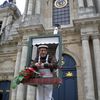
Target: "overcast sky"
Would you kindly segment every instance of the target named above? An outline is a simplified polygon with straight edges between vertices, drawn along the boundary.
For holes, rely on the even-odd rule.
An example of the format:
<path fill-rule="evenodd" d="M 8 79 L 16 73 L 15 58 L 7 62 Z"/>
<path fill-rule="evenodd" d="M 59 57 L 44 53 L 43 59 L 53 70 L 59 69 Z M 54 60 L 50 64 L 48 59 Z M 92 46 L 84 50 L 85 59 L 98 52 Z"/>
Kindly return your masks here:
<path fill-rule="evenodd" d="M 19 9 L 21 12 L 22 14 L 24 10 L 25 1 L 27 0 L 16 0 L 16 4 Z M 5 1 L 9 1 L 7 0 L 0 0 L 0 5 Z"/>

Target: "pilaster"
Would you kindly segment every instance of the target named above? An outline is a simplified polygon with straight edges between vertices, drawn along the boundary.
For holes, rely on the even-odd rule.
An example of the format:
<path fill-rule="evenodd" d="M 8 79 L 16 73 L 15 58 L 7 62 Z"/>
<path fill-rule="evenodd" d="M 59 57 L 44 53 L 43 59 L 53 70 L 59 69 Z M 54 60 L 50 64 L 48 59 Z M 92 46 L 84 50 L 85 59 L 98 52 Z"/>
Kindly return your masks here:
<path fill-rule="evenodd" d="M 23 70 L 25 68 L 27 57 L 27 49 L 28 51 L 27 41 L 25 40 L 23 40 L 22 44 L 23 42 L 23 44 L 21 57 L 20 70 Z M 17 89 L 17 93 L 16 100 L 24 100 L 26 96 L 25 93 L 25 86 L 22 84 L 20 84 Z"/>
<path fill-rule="evenodd" d="M 78 4 L 79 8 L 83 8 L 84 7 L 84 3 L 83 0 L 78 0 Z"/>
<path fill-rule="evenodd" d="M 82 35 L 82 41 L 83 55 L 83 64 L 84 78 L 84 86 L 85 100 L 95 100 L 94 89 L 93 77 L 92 68 L 92 64 L 91 60 L 90 49 L 88 39 L 89 39 L 89 35 Z"/>
<path fill-rule="evenodd" d="M 41 6 L 40 0 L 36 0 L 35 12 L 35 14 L 40 14 L 40 4 Z"/>
<path fill-rule="evenodd" d="M 18 45 L 17 47 L 17 51 L 18 50 L 16 59 L 15 68 L 14 76 L 15 78 L 18 74 L 20 65 L 21 55 L 21 45 Z M 17 87 L 16 89 L 12 89 L 11 100 L 16 100 Z"/>
<path fill-rule="evenodd" d="M 100 100 L 100 34 L 94 34 L 92 35 L 93 43 L 94 54 L 95 62 L 96 75 L 97 79 L 97 86 L 98 96 L 98 100 Z"/>
<path fill-rule="evenodd" d="M 35 100 L 35 87 L 33 86 L 29 86 L 28 84 L 27 91 L 27 96 L 26 100 Z"/>
<path fill-rule="evenodd" d="M 32 15 L 33 13 L 34 8 L 33 10 L 35 4 L 34 0 L 29 0 L 28 9 L 27 13 L 28 15 Z"/>
<path fill-rule="evenodd" d="M 100 0 L 95 0 L 97 1 L 97 5 L 98 13 L 100 13 Z"/>
<path fill-rule="evenodd" d="M 27 14 L 28 8 L 29 0 L 26 0 L 25 5 L 24 14 L 23 12 L 22 22 L 24 22 L 25 18 L 25 17 Z"/>
<path fill-rule="evenodd" d="M 87 0 L 87 3 L 88 7 L 93 7 L 94 5 L 93 0 Z"/>

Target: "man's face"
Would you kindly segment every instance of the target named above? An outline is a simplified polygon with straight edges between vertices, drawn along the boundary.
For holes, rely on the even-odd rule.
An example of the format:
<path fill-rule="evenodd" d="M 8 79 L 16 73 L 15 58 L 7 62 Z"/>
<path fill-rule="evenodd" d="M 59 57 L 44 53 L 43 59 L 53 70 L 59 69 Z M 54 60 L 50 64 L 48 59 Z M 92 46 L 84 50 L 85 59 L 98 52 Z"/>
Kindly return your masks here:
<path fill-rule="evenodd" d="M 39 52 L 40 57 L 45 57 L 47 54 L 47 48 L 41 48 L 40 47 Z"/>

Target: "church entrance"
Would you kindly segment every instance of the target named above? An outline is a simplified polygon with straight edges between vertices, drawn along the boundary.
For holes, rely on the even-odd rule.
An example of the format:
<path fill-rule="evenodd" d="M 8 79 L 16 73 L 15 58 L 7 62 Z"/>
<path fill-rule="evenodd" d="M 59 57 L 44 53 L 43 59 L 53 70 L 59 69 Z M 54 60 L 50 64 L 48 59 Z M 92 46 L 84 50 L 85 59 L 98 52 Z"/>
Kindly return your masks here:
<path fill-rule="evenodd" d="M 0 100 L 9 100 L 9 96 L 10 86 L 10 81 L 0 81 Z"/>
<path fill-rule="evenodd" d="M 63 66 L 61 73 L 62 71 L 61 76 L 63 80 L 63 83 L 58 87 L 60 88 L 54 87 L 53 92 L 53 96 L 52 100 L 78 100 L 77 91 L 77 71 L 75 65 L 76 67 L 76 62 L 75 61 L 70 55 L 64 54 L 62 56 L 62 68 Z"/>

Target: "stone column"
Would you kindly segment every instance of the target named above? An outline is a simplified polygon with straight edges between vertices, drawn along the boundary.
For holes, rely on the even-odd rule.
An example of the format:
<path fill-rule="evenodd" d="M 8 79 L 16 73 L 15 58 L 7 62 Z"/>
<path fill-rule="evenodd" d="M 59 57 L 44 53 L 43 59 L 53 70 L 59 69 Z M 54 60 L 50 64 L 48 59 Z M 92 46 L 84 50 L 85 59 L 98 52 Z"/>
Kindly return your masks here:
<path fill-rule="evenodd" d="M 84 75 L 84 86 L 85 100 L 95 100 L 94 89 L 93 77 L 92 68 L 91 57 L 89 44 L 88 40 L 89 36 L 85 35 L 82 35 L 82 41 L 83 55 L 83 61 Z"/>
<path fill-rule="evenodd" d="M 100 0 L 96 0 L 97 4 L 98 13 L 100 13 Z"/>
<path fill-rule="evenodd" d="M 28 15 L 32 15 L 33 13 L 33 6 L 35 5 L 34 0 L 29 0 L 28 9 L 27 13 Z"/>
<path fill-rule="evenodd" d="M 27 41 L 23 41 L 22 53 L 21 57 L 20 70 L 23 70 L 25 68 L 27 59 L 27 49 L 28 51 Z M 17 93 L 16 100 L 24 100 L 26 98 L 25 91 L 25 86 L 22 84 L 20 84 L 17 89 Z"/>
<path fill-rule="evenodd" d="M 93 44 L 94 53 L 95 63 L 96 75 L 97 79 L 97 83 L 98 95 L 98 100 L 100 100 L 100 34 L 95 35 L 97 34 L 93 35 L 92 34 Z"/>
<path fill-rule="evenodd" d="M 35 100 L 35 87 L 33 86 L 29 86 L 28 84 L 27 91 L 27 99 L 25 100 Z"/>
<path fill-rule="evenodd" d="M 79 8 L 80 8 L 84 7 L 84 3 L 83 0 L 78 0 L 78 4 Z"/>
<path fill-rule="evenodd" d="M 27 99 L 25 100 L 35 100 L 35 90 L 36 90 L 34 86 L 32 86 L 28 85 L 27 88 Z M 33 45 L 32 56 L 33 61 L 36 57 L 37 52 L 37 48 L 38 47 L 34 46 Z"/>
<path fill-rule="evenodd" d="M 40 4 L 41 6 L 40 0 L 36 0 L 35 12 L 35 14 L 40 14 Z"/>
<path fill-rule="evenodd" d="M 22 22 L 24 22 L 25 18 L 25 17 L 27 14 L 28 8 L 29 0 L 26 0 L 25 5 L 24 14 L 23 12 Z"/>
<path fill-rule="evenodd" d="M 14 76 L 15 78 L 18 74 L 20 65 L 21 55 L 21 47 L 22 46 L 18 45 L 18 50 L 16 60 L 15 69 Z M 12 89 L 11 100 L 16 100 L 17 87 L 16 89 Z"/>

